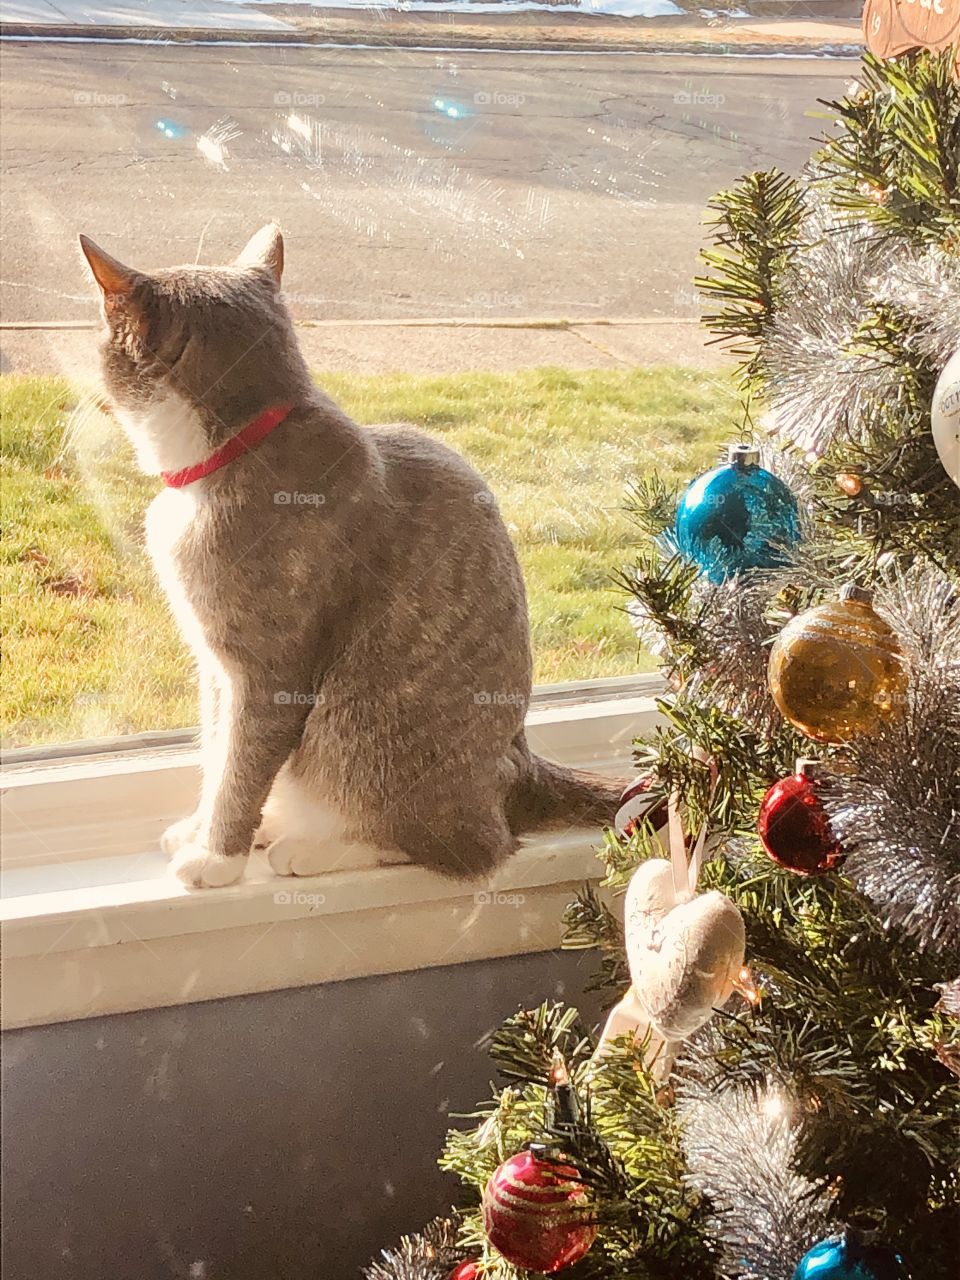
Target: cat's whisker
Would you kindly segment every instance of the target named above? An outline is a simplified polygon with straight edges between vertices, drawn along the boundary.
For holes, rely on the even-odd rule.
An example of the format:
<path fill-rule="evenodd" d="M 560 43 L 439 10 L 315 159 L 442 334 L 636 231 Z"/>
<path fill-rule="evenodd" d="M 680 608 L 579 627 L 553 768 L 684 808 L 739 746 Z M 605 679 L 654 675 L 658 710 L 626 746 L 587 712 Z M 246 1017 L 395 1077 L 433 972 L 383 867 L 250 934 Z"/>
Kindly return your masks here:
<path fill-rule="evenodd" d="M 59 463 L 68 455 L 77 455 L 81 450 L 83 434 L 93 418 L 99 414 L 109 414 L 109 407 L 99 392 L 92 387 L 84 391 L 72 409 L 65 426 L 62 446 L 55 460 Z"/>
<path fill-rule="evenodd" d="M 198 265 L 206 233 L 213 221 L 215 214 L 211 214 L 201 231 L 194 261 L 194 265 Z"/>

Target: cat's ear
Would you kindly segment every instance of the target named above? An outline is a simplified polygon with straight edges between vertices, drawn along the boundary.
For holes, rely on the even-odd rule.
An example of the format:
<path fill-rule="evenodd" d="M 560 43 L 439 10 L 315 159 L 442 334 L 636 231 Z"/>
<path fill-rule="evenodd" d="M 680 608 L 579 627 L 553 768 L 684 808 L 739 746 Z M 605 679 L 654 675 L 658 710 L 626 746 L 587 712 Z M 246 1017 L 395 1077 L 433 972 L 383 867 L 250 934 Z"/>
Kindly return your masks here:
<path fill-rule="evenodd" d="M 279 288 L 284 264 L 284 244 L 279 225 L 275 222 L 267 224 L 252 236 L 235 261 L 235 265 L 242 267 L 266 269 L 270 274 Z"/>
<path fill-rule="evenodd" d="M 124 265 L 82 233 L 79 237 L 80 246 L 102 295 L 105 313 L 108 321 L 112 322 L 121 314 L 142 321 L 139 314 L 145 278 L 142 274 Z"/>

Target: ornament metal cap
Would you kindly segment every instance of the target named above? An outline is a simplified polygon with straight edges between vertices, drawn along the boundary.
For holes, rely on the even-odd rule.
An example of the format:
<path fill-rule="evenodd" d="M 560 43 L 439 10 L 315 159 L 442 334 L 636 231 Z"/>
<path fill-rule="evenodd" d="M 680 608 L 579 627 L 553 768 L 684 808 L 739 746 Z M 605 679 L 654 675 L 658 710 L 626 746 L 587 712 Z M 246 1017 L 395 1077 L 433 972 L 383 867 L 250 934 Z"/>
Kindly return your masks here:
<path fill-rule="evenodd" d="M 760 462 L 760 450 L 756 445 L 742 442 L 738 442 L 728 445 L 727 461 L 729 465 L 741 467 L 758 466 Z"/>
<path fill-rule="evenodd" d="M 555 1140 L 539 1141 L 532 1141 L 526 1144 L 524 1148 L 537 1162 L 549 1165 L 557 1165 L 569 1161 L 570 1156 L 563 1140 L 559 1138 Z"/>
<path fill-rule="evenodd" d="M 853 582 L 850 582 L 843 585 L 840 590 L 839 595 L 840 600 L 845 603 L 851 601 L 867 604 L 872 604 L 873 594 L 868 589 L 864 588 Z"/>
<path fill-rule="evenodd" d="M 556 1162 L 561 1157 L 561 1149 L 557 1143 L 531 1142 L 524 1147 L 535 1160 L 546 1163 Z"/>

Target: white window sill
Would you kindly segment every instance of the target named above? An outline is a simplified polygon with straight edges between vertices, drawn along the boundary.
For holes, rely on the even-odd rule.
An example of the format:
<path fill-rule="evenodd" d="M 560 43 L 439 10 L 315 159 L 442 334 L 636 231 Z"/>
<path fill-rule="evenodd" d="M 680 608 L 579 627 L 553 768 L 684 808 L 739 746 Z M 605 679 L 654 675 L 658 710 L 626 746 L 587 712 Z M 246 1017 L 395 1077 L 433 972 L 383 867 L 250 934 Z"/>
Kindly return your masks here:
<path fill-rule="evenodd" d="M 303 879 L 280 879 L 252 864 L 240 885 L 191 894 L 169 877 L 156 841 L 167 824 L 192 809 L 199 783 L 198 754 L 181 743 L 81 756 L 35 752 L 6 769 L 3 780 L 3 1026 L 24 1026 L 556 948 L 563 908 L 583 881 L 597 876 L 597 830 L 547 833 L 532 840 L 486 884 L 451 881 L 409 866 L 368 867 Z M 653 727 L 661 681 L 654 677 L 538 689 L 527 720 L 529 741 L 536 752 L 571 765 L 622 776 L 629 772 L 632 739 Z"/>

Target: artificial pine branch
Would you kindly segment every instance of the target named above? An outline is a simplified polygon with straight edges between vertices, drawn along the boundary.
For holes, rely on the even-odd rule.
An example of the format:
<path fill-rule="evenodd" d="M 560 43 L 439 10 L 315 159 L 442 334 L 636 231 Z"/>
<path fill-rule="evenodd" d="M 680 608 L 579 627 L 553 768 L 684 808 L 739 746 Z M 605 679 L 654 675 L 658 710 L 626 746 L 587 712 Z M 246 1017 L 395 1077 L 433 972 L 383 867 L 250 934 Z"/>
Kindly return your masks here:
<path fill-rule="evenodd" d="M 644 537 L 656 538 L 673 525 L 680 494 L 675 486 L 668 486 L 657 473 L 636 478 L 626 486 L 624 510 Z"/>
<path fill-rule="evenodd" d="M 595 1199 L 600 1237 L 588 1256 L 569 1270 L 570 1280 L 607 1280 L 628 1276 L 643 1280 L 687 1280 L 692 1275 L 707 1274 L 712 1254 L 701 1229 L 704 1209 L 700 1195 L 686 1187 L 679 1130 L 661 1093 L 645 1071 L 642 1045 L 625 1043 L 612 1046 L 601 1074 L 594 1073 L 584 1053 L 593 1046 L 579 1037 L 577 1012 L 552 1003 L 509 1019 L 493 1049 L 513 1083 L 474 1116 L 481 1122 L 475 1130 L 451 1132 L 441 1163 L 480 1192 L 498 1165 L 532 1140 L 556 1145 L 564 1163 L 574 1165 Z M 572 1056 L 565 1062 L 577 1100 L 578 1121 L 572 1125 L 551 1104 L 550 1072 L 560 1045 L 566 1045 Z M 462 1245 L 484 1250 L 483 1230 L 477 1212 L 466 1212 L 461 1231 Z M 518 1273 L 487 1247 L 484 1253 L 484 1275 L 499 1280 L 515 1280 Z"/>
<path fill-rule="evenodd" d="M 572 1070 L 589 1057 L 592 1047 L 587 1030 L 580 1021 L 577 1010 L 555 1002 L 546 1002 L 533 1011 L 520 1010 L 503 1024 L 489 1040 L 489 1053 L 504 1078 L 510 1081 L 549 1086 L 557 1052 Z"/>
<path fill-rule="evenodd" d="M 625 958 L 622 926 L 591 885 L 587 884 L 579 892 L 575 900 L 568 905 L 563 916 L 564 932 L 562 946 L 569 950 L 597 949 L 600 956 L 598 972 L 587 986 L 587 990 L 601 990 L 617 994 L 610 999 L 618 998 L 629 983 L 629 970 Z M 609 832 L 606 837 L 612 852 L 615 845 L 618 857 L 622 852 L 623 846 L 613 833 Z"/>
<path fill-rule="evenodd" d="M 365 1280 L 447 1280 L 451 1271 L 463 1258 L 463 1250 L 459 1247 L 456 1224 L 451 1220 L 438 1219 L 417 1236 L 404 1236 L 396 1249 L 383 1250 L 380 1261 L 371 1264 L 363 1273 Z"/>
<path fill-rule="evenodd" d="M 688 831 L 696 832 L 705 821 L 714 833 L 731 832 L 741 828 L 747 815 L 753 816 L 758 786 L 770 782 L 772 760 L 782 760 L 774 744 L 719 706 L 685 697 L 683 691 L 672 700 L 658 700 L 658 708 L 668 725 L 657 729 L 650 741 L 638 745 L 636 756 L 640 770 L 654 772 L 666 791 L 675 790 L 681 795 L 686 810 Z M 706 760 L 713 759 L 717 773 L 717 787 L 711 799 L 712 780 Z"/>
<path fill-rule="evenodd" d="M 836 115 L 842 131 L 827 141 L 817 158 L 824 177 L 831 183 L 834 205 L 859 221 L 876 226 L 883 235 L 901 237 L 922 244 L 947 242 L 960 228 L 960 100 L 954 68 L 957 51 L 949 49 L 939 54 L 913 53 L 885 61 L 865 53 L 859 92 L 838 102 L 825 103 Z"/>
<path fill-rule="evenodd" d="M 691 590 L 699 571 L 678 555 L 672 554 L 667 559 L 656 545 L 639 548 L 634 570 L 614 572 L 613 581 L 633 596 L 644 616 L 658 629 L 671 644 L 677 668 L 697 659 L 699 649 L 696 622 L 691 610 Z"/>
<path fill-rule="evenodd" d="M 775 170 L 753 172 L 742 179 L 738 187 L 720 193 L 707 204 L 715 216 L 707 222 L 715 248 L 701 251 L 701 258 L 713 274 L 695 280 L 707 300 L 720 308 L 704 314 L 703 323 L 715 336 L 715 340 L 731 344 L 731 353 L 740 359 L 741 386 L 747 391 L 763 382 L 762 338 L 780 302 L 780 278 L 795 249 L 796 239 L 806 206 L 803 188 L 793 179 Z"/>
<path fill-rule="evenodd" d="M 903 1233 L 912 1214 L 922 1212 L 932 1185 L 948 1177 L 952 1166 L 955 1116 L 950 1105 L 950 1073 L 929 1049 L 935 1043 L 957 1039 L 959 1028 L 950 1029 L 935 1008 L 937 963 L 879 925 L 863 898 L 840 876 L 802 881 L 749 849 L 739 859 L 717 858 L 704 867 L 703 888 L 718 888 L 736 900 L 746 920 L 751 962 L 764 994 L 759 1010 L 744 1017 L 715 1019 L 713 1030 L 719 1045 L 709 1060 L 717 1084 L 760 1087 L 772 1077 L 788 1086 L 809 1111 L 802 1148 L 804 1167 L 817 1177 L 843 1177 L 842 1210 L 869 1201 L 868 1183 L 888 1206 L 889 1229 Z M 893 1191 L 886 1179 L 867 1174 L 862 1155 L 864 1125 L 870 1130 L 875 1149 L 899 1150 L 913 1172 L 908 1184 Z"/>

